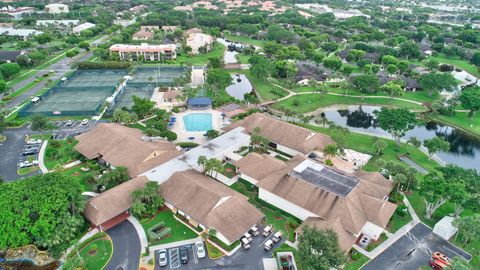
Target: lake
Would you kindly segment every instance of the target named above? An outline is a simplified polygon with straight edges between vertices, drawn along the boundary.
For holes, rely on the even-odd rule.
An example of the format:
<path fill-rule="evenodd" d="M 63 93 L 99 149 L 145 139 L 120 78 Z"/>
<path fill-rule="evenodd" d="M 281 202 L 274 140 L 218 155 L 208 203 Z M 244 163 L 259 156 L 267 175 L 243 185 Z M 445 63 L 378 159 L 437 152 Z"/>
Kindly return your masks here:
<path fill-rule="evenodd" d="M 407 139 L 411 137 L 415 137 L 421 141 L 432 138 L 436 136 L 443 138 L 451 144 L 451 149 L 447 152 L 441 152 L 437 153 L 438 157 L 447 163 L 455 164 L 461 167 L 480 170 L 480 140 L 474 137 L 468 135 L 454 128 L 433 122 L 429 122 L 424 126 L 418 126 L 406 133 L 406 135 L 402 138 Z M 363 106 L 353 105 L 351 106 L 335 106 L 322 109 L 327 119 L 341 126 L 346 127 L 353 131 L 363 132 L 390 137 L 389 133 L 379 127 L 373 111 L 382 109 L 377 106 Z"/>
<path fill-rule="evenodd" d="M 233 97 L 239 100 L 244 100 L 244 95 L 251 92 L 253 88 L 251 84 L 246 76 L 242 74 L 231 74 L 232 78 L 232 84 L 225 89 L 228 94 Z"/>

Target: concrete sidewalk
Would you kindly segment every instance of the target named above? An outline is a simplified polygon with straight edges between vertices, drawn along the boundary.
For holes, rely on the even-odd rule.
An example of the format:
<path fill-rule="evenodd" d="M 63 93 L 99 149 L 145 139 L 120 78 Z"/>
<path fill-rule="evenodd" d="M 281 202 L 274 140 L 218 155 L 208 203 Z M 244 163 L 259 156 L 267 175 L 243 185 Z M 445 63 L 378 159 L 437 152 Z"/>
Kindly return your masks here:
<path fill-rule="evenodd" d="M 45 174 L 49 172 L 49 171 L 45 165 L 44 163 L 44 159 L 46 148 L 48 144 L 48 140 L 46 140 L 43 142 L 38 155 L 38 160 L 40 169 L 42 172 L 42 174 Z"/>

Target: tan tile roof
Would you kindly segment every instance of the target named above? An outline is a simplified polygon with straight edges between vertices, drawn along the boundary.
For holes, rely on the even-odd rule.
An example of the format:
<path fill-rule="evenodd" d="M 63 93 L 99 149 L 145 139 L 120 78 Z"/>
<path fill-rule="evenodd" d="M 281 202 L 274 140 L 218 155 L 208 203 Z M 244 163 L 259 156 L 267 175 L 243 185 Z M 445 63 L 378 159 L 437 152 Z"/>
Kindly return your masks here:
<path fill-rule="evenodd" d="M 359 185 L 359 189 L 364 193 L 379 199 L 382 199 L 389 194 L 393 189 L 395 185 L 395 182 L 387 179 L 382 175 L 378 172 L 368 172 L 361 170 L 357 172 L 356 176 L 360 181 Z"/>
<path fill-rule="evenodd" d="M 282 168 L 286 167 L 286 164 L 282 161 L 274 157 L 267 155 L 263 154 L 263 155 L 255 153 L 249 153 L 248 155 L 239 160 L 233 163 L 239 168 L 238 171 L 239 172 L 249 176 L 255 179 L 262 179 L 274 172 Z"/>
<path fill-rule="evenodd" d="M 161 185 L 160 192 L 164 199 L 185 213 L 198 222 L 210 228 L 214 228 L 227 239 L 232 242 L 237 240 L 254 225 L 263 219 L 264 215 L 253 206 L 248 203 L 248 198 L 221 183 L 194 170 L 187 170 L 187 171 L 175 173 L 171 178 Z"/>
<path fill-rule="evenodd" d="M 297 228 L 296 232 L 300 234 L 304 226 L 309 226 L 314 227 L 321 230 L 331 229 L 337 234 L 340 247 L 347 253 L 351 249 L 357 238 L 357 237 L 344 229 L 341 222 L 339 218 L 335 218 L 330 220 L 325 220 L 321 218 L 313 217 L 309 217 L 303 222 L 301 226 Z"/>
<path fill-rule="evenodd" d="M 175 99 L 179 96 L 181 96 L 182 92 L 178 90 L 169 90 L 164 93 L 163 98 L 167 100 L 174 99 Z"/>
<path fill-rule="evenodd" d="M 151 142 L 142 140 L 144 136 L 141 130 L 133 128 L 129 128 L 115 123 L 102 123 L 89 131 L 76 137 L 80 141 L 74 148 L 88 159 L 101 158 L 113 166 L 123 166 L 127 167 L 130 177 L 134 177 L 181 154 L 173 143 L 166 141 Z"/>
<path fill-rule="evenodd" d="M 148 178 L 144 176 L 135 178 L 110 189 L 99 195 L 88 200 L 84 212 L 84 216 L 94 224 L 98 226 L 126 211 L 131 207 L 132 201 L 131 194 L 136 190 L 143 188 L 148 181 Z"/>
<path fill-rule="evenodd" d="M 381 227 L 385 227 L 396 207 L 396 205 L 382 199 L 387 193 L 378 198 L 371 195 L 374 192 L 369 192 L 360 187 L 366 183 L 369 184 L 368 180 L 357 180 L 358 184 L 344 197 L 338 195 L 311 183 L 298 178 L 290 174 L 292 170 L 306 159 L 302 156 L 298 155 L 285 163 L 284 167 L 268 174 L 269 175 L 258 181 L 257 186 L 266 190 L 302 208 L 323 219 L 328 220 L 339 218 L 344 229 L 354 234 L 358 234 L 367 221 L 369 221 Z M 256 165 L 257 170 L 261 170 L 268 164 L 264 162 Z M 336 171 L 330 167 L 325 169 Z M 369 188 L 374 188 L 371 184 Z M 378 179 L 374 181 L 382 181 Z"/>
<path fill-rule="evenodd" d="M 257 126 L 261 129 L 260 133 L 271 141 L 285 146 L 305 154 L 315 150 L 322 150 L 327 145 L 335 143 L 329 136 L 311 131 L 311 130 L 278 120 L 261 113 L 255 113 L 226 127 L 225 130 L 228 131 L 240 126 L 244 127 L 251 134 Z"/>

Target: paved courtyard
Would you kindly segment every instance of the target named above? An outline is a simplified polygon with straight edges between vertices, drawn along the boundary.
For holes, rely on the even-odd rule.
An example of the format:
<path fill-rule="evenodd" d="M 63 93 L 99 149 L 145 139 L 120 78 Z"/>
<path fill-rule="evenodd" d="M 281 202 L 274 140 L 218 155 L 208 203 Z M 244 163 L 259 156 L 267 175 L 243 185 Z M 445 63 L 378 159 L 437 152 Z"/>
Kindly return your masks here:
<path fill-rule="evenodd" d="M 420 222 L 405 235 L 398 240 L 362 268 L 364 270 L 392 269 L 393 270 L 407 270 L 418 269 L 429 264 L 430 253 L 438 251 L 452 258 L 458 256 L 465 258 L 467 260 L 471 260 L 471 255 L 462 250 L 454 245 L 433 233 L 432 229 Z"/>

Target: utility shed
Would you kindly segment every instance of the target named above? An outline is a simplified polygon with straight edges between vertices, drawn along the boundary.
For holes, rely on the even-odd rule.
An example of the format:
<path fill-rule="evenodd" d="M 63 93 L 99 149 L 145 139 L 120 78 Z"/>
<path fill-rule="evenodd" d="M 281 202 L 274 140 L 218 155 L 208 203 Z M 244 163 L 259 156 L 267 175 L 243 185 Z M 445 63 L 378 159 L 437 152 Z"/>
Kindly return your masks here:
<path fill-rule="evenodd" d="M 449 240 L 458 230 L 458 228 L 453 225 L 453 222 L 455 218 L 448 216 L 443 217 L 438 223 L 436 223 L 433 229 L 433 232 L 446 240 Z"/>

